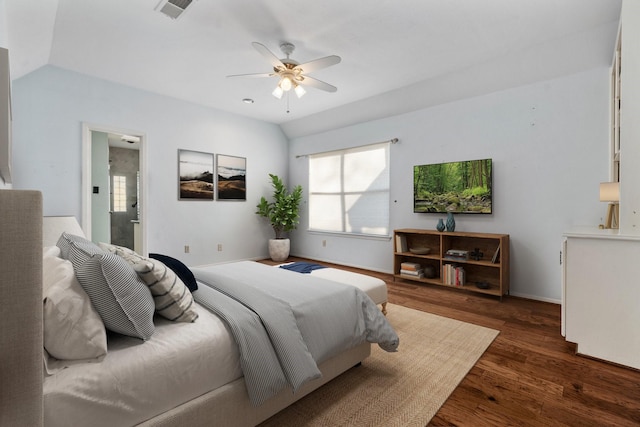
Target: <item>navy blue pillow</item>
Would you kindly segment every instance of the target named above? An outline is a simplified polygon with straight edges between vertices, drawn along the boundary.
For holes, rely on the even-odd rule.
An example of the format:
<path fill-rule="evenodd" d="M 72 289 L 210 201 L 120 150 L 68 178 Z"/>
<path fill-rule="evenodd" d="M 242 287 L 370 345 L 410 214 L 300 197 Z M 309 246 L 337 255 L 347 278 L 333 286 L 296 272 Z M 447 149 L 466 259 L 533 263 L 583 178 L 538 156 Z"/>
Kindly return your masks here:
<path fill-rule="evenodd" d="M 188 289 L 192 292 L 196 291 L 198 287 L 196 280 L 193 274 L 189 268 L 184 264 L 180 261 L 176 259 L 166 255 L 158 254 L 154 253 L 150 253 L 149 257 L 160 261 L 172 270 L 173 270 L 178 277 L 184 282 Z"/>

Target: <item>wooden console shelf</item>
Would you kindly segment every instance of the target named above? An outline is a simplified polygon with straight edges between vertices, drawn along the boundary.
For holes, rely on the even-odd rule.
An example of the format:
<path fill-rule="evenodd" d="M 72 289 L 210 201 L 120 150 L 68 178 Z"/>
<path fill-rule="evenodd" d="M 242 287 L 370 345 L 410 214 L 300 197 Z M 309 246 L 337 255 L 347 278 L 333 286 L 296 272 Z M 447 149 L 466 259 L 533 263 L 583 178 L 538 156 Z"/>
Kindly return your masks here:
<path fill-rule="evenodd" d="M 394 278 L 416 281 L 422 283 L 472 291 L 501 297 L 509 293 L 509 234 L 501 234 L 461 232 L 441 232 L 434 230 L 410 229 L 399 229 L 394 231 Z M 401 273 L 401 267 L 403 263 L 409 263 L 418 264 L 422 270 L 433 272 L 433 277 L 420 277 Z M 448 274 L 452 278 L 452 270 L 459 266 L 464 275 L 464 284 L 447 284 L 444 277 Z M 451 250 L 460 251 L 471 256 L 452 259 L 446 253 Z M 479 282 L 489 286 L 486 290 L 477 286 Z M 420 254 L 424 249 L 428 249 L 428 254 Z M 450 263 L 454 267 L 446 267 Z"/>

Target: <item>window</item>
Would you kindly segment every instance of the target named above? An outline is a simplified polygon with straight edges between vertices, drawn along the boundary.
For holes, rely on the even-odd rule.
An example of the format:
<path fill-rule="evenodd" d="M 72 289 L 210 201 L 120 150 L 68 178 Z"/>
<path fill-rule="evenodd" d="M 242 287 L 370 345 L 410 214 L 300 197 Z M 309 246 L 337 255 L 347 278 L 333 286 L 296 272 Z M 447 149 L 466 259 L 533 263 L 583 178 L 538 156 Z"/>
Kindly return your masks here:
<path fill-rule="evenodd" d="M 126 176 L 113 175 L 113 212 L 127 212 L 126 201 Z"/>
<path fill-rule="evenodd" d="M 389 236 L 389 151 L 390 143 L 386 142 L 369 146 L 309 155 L 309 229 L 315 231 L 333 232 L 379 236 Z"/>

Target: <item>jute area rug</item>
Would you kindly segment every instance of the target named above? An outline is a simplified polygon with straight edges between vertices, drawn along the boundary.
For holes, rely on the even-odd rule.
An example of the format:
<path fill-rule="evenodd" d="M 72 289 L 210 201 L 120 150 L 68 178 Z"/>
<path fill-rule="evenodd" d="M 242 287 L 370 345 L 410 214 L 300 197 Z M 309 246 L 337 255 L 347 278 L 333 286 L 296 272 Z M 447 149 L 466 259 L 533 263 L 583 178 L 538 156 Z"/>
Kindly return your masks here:
<path fill-rule="evenodd" d="M 361 366 L 353 368 L 264 422 L 260 426 L 386 426 L 426 426 L 431 419 L 499 333 L 495 330 L 395 305 L 389 304 L 387 317 L 400 337 L 399 352 L 387 353 L 374 344 L 371 356 L 364 361 Z"/>

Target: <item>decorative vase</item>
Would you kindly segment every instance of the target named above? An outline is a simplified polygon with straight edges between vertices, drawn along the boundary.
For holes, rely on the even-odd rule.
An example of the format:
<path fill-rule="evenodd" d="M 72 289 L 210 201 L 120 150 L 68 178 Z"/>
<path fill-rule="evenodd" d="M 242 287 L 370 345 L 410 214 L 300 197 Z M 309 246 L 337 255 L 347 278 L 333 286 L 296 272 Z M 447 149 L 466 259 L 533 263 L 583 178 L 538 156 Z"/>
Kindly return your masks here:
<path fill-rule="evenodd" d="M 445 225 L 442 218 L 440 218 L 437 224 L 436 229 L 440 232 L 444 231 L 445 227 Z"/>
<path fill-rule="evenodd" d="M 454 232 L 455 230 L 455 222 L 454 218 L 453 213 L 449 212 L 447 215 L 446 226 L 447 231 L 450 232 Z"/>
<path fill-rule="evenodd" d="M 277 262 L 284 261 L 288 258 L 290 251 L 290 239 L 286 238 L 287 239 L 269 239 L 269 253 L 272 260 Z"/>

